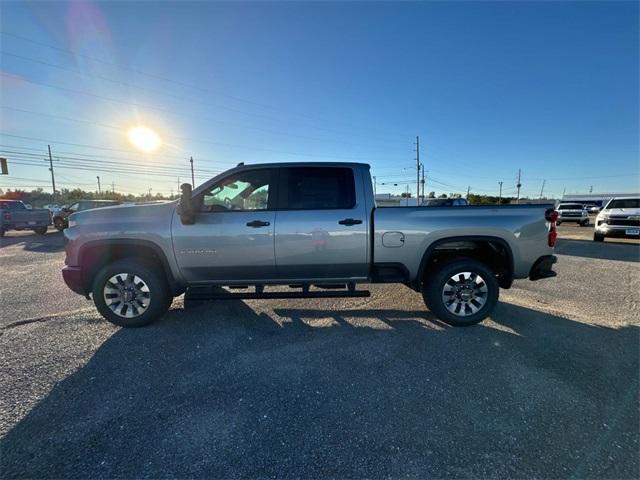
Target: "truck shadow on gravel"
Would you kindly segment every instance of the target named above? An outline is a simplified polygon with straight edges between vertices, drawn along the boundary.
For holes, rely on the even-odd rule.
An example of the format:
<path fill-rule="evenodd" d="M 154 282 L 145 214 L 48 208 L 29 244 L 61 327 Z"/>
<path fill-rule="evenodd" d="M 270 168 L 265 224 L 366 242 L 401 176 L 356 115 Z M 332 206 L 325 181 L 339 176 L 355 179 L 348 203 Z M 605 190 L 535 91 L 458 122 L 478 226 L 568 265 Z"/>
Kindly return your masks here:
<path fill-rule="evenodd" d="M 64 238 L 62 233 L 49 231 L 46 235 L 28 234 L 16 234 L 13 232 L 8 232 L 4 237 L 0 237 L 0 249 L 12 246 L 23 245 L 23 249 L 27 251 L 40 252 L 60 252 L 64 250 Z"/>
<path fill-rule="evenodd" d="M 599 259 L 632 262 L 640 262 L 640 243 L 636 244 L 623 243 L 597 242 L 586 240 L 558 239 L 556 244 L 555 253 L 557 254 Z"/>
<path fill-rule="evenodd" d="M 337 311 L 297 308 L 274 309 L 274 318 L 237 301 L 204 305 L 191 310 L 174 310 L 151 328 L 118 330 L 101 345 L 86 365 L 56 385 L 0 442 L 2 478 L 94 478 L 185 477 L 244 478 L 445 477 L 630 478 L 638 476 L 638 387 L 639 327 L 632 326 L 616 329 L 595 326 L 509 304 L 499 304 L 492 321 L 473 328 L 451 328 L 436 321 L 429 312 L 394 309 L 348 309 Z"/>

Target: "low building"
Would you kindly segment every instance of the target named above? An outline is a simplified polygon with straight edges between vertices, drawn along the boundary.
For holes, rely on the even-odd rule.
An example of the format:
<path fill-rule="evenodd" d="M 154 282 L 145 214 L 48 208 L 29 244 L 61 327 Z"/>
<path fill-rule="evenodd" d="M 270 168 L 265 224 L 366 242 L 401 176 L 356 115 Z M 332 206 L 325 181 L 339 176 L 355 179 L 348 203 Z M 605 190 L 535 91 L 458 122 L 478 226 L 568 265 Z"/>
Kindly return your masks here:
<path fill-rule="evenodd" d="M 640 197 L 640 193 L 583 193 L 581 194 L 569 194 L 563 195 L 561 202 L 573 202 L 594 205 L 602 208 L 611 198 L 618 197 Z"/>

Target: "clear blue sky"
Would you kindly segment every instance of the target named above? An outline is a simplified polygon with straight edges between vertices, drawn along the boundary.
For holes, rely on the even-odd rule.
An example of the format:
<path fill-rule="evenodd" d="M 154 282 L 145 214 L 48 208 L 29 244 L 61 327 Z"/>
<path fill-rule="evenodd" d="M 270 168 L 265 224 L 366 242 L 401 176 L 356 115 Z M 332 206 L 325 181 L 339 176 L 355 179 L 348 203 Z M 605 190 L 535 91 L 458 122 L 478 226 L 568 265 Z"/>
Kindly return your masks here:
<path fill-rule="evenodd" d="M 11 165 L 12 178 L 0 177 L 0 186 L 45 184 L 50 175 L 42 159 L 49 139 L 61 165 L 71 165 L 69 158 L 90 158 L 91 172 L 77 168 L 57 169 L 60 184 L 95 189 L 97 174 L 105 185 L 115 181 L 116 190 L 138 193 L 148 190 L 167 193 L 177 185 L 177 174 L 187 179 L 189 154 L 195 158 L 199 181 L 240 161 L 358 160 L 371 163 L 381 191 L 402 191 L 415 176 L 413 144 L 416 135 L 421 136 L 421 157 L 427 169 L 427 192 L 462 192 L 493 193 L 502 179 L 507 195 L 515 189 L 517 170 L 521 168 L 524 194 L 537 196 L 544 178 L 547 194 L 582 191 L 639 191 L 638 4 L 609 2 L 343 3 L 225 3 L 187 2 L 33 3 L 2 3 L 1 30 L 1 149 L 21 152 L 7 157 L 44 165 Z M 163 147 L 151 156 L 138 155 L 126 140 L 126 128 L 139 123 L 154 127 L 164 139 Z M 127 160 L 134 170 L 121 170 Z M 379 185 L 396 182 L 402 186 Z"/>

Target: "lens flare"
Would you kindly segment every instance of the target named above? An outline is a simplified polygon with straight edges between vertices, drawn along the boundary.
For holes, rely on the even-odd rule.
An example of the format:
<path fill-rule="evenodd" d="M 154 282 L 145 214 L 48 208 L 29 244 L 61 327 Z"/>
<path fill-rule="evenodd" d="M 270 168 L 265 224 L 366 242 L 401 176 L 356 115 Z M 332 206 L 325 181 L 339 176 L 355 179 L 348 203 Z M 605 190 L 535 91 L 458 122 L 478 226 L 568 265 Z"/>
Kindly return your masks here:
<path fill-rule="evenodd" d="M 130 128 L 127 133 L 130 143 L 137 149 L 145 153 L 153 153 L 161 146 L 162 142 L 158 134 L 148 127 L 144 126 L 136 126 Z"/>

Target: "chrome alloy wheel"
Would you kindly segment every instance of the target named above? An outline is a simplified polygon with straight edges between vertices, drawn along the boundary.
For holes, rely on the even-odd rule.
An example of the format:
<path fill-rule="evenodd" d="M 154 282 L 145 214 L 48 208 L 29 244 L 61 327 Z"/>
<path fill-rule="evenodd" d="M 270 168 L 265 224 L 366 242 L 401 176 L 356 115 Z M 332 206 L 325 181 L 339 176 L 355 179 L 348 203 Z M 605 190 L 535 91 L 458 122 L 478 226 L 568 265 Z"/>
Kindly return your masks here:
<path fill-rule="evenodd" d="M 472 272 L 462 272 L 452 275 L 444 285 L 442 293 L 442 299 L 446 308 L 455 315 L 463 317 L 475 314 L 484 306 L 487 300 L 488 292 L 487 286 L 483 278 L 479 275 Z"/>
<path fill-rule="evenodd" d="M 150 291 L 147 285 L 139 276 L 128 273 L 119 273 L 109 278 L 104 287 L 103 292 L 105 302 L 108 307 L 117 315 L 124 318 L 133 318 L 142 315 L 149 307 L 151 300 Z"/>

